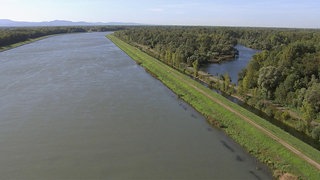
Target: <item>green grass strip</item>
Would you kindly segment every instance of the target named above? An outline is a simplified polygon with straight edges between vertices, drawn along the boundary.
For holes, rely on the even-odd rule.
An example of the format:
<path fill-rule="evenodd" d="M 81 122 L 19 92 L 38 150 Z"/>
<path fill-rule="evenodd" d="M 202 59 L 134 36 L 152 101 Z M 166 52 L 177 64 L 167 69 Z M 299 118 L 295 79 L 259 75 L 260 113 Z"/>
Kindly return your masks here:
<path fill-rule="evenodd" d="M 227 135 L 232 138 L 260 161 L 268 165 L 273 172 L 275 177 L 286 172 L 296 175 L 301 179 L 320 179 L 320 171 L 316 168 L 276 141 L 252 125 L 245 121 L 236 114 L 228 110 L 210 99 L 201 92 L 208 94 L 213 98 L 218 100 L 235 111 L 252 120 L 257 124 L 271 132 L 279 138 L 283 139 L 289 144 L 306 155 L 310 158 L 319 163 L 320 161 L 320 152 L 312 147 L 301 141 L 256 115 L 245 109 L 231 102 L 222 96 L 216 93 L 185 75 L 162 63 L 158 60 L 150 56 L 136 48 L 124 42 L 111 34 L 106 36 L 112 41 L 135 61 L 142 66 L 153 75 L 185 101 L 194 107 L 198 111 L 206 117 L 209 123 L 217 125 L 223 128 Z"/>
<path fill-rule="evenodd" d="M 6 51 L 14 48 L 28 44 L 44 39 L 55 35 L 45 35 L 47 36 L 43 36 L 36 38 L 29 39 L 25 41 L 13 44 L 6 46 L 0 47 L 0 52 Z"/>

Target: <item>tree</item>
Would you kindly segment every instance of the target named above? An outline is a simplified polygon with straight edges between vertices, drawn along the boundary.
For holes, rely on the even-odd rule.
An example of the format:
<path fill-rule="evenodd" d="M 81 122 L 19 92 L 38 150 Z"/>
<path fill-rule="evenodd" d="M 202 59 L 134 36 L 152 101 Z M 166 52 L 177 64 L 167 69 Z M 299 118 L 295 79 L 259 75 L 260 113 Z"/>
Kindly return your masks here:
<path fill-rule="evenodd" d="M 304 101 L 305 104 L 308 103 L 316 114 L 318 112 L 320 111 L 320 83 L 313 83 L 307 90 L 305 94 Z"/>
<path fill-rule="evenodd" d="M 320 143 L 320 126 L 317 126 L 317 127 L 313 129 L 311 135 L 313 136 L 311 137 L 319 141 Z"/>
<path fill-rule="evenodd" d="M 307 124 L 307 127 L 309 131 L 311 127 L 311 123 L 316 116 L 316 114 L 314 110 L 314 109 L 310 103 L 306 102 L 304 102 L 302 107 L 303 117 Z"/>
<path fill-rule="evenodd" d="M 276 89 L 274 96 L 275 96 L 275 100 L 279 103 L 285 103 L 287 95 L 287 93 L 286 88 L 284 84 L 280 84 Z"/>
<path fill-rule="evenodd" d="M 278 85 L 281 78 L 280 75 L 280 73 L 276 67 L 272 66 L 268 66 L 260 69 L 259 73 L 258 84 L 260 88 L 265 95 L 266 98 L 270 99 L 273 97 L 273 93 L 276 88 Z"/>
<path fill-rule="evenodd" d="M 232 93 L 228 91 L 231 89 L 232 90 L 230 87 L 231 83 L 231 79 L 228 73 L 226 73 L 223 75 L 224 85 L 224 91 L 227 92 Z"/>
<path fill-rule="evenodd" d="M 198 60 L 196 60 L 192 63 L 194 70 L 194 76 L 197 77 L 198 76 L 199 64 Z"/>

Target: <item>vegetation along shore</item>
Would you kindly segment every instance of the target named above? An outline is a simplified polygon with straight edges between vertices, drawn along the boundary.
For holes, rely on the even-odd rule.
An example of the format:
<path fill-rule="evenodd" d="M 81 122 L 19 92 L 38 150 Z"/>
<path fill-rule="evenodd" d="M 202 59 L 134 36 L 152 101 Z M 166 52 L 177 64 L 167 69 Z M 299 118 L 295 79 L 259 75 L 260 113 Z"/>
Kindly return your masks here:
<path fill-rule="evenodd" d="M 77 27 L 71 26 L 69 27 L 4 27 L 0 28 L 0 52 L 26 44 L 45 38 L 51 35 L 63 34 L 68 33 L 93 32 L 95 31 L 99 32 L 106 31 L 111 31 L 120 30 L 125 28 L 125 26 L 81 26 Z"/>
<path fill-rule="evenodd" d="M 302 179 L 317 179 L 320 175 L 320 152 L 259 117 L 239 106 L 233 103 L 182 73 L 170 67 L 153 57 L 143 52 L 139 49 L 121 40 L 113 35 L 107 36 L 111 40 L 134 60 L 155 77 L 161 81 L 173 91 L 182 99 L 190 104 L 207 118 L 208 122 L 221 128 L 232 138 L 260 161 L 268 165 L 273 172 L 274 176 L 278 178 L 290 174 Z"/>
<path fill-rule="evenodd" d="M 262 111 L 269 116 L 317 141 L 320 142 L 320 85 L 320 31 L 316 29 L 295 29 L 261 28 L 221 27 L 179 27 L 175 26 L 163 27 L 144 27 L 142 26 L 115 32 L 115 36 L 128 43 L 138 48 L 151 56 L 180 71 L 193 76 L 208 85 L 240 99 L 254 108 Z M 211 63 L 216 60 L 220 62 L 227 60 L 234 60 L 238 53 L 233 46 L 236 44 L 242 44 L 248 47 L 261 50 L 261 52 L 255 55 L 244 70 L 239 73 L 238 86 L 230 81 L 228 73 L 216 77 L 205 72 L 198 71 L 203 64 Z"/>
<path fill-rule="evenodd" d="M 190 104 L 207 118 L 208 122 L 223 129 L 226 133 L 253 155 L 272 169 L 275 177 L 279 177 L 287 172 L 303 179 L 317 179 L 320 175 L 318 167 L 320 161 L 319 151 L 299 140 L 275 126 L 235 104 L 229 101 L 198 82 L 206 83 L 208 87 L 212 87 L 241 100 L 251 106 L 262 111 L 267 115 L 311 139 L 316 143 L 320 143 L 320 47 L 320 31 L 316 29 L 296 29 L 209 27 L 150 26 L 96 26 L 86 26 L 82 27 L 46 27 L 0 28 L 0 52 L 57 34 L 102 31 L 115 31 L 109 38 L 151 74 L 160 80 L 180 97 Z M 238 84 L 232 83 L 228 74 L 215 76 L 199 70 L 202 65 L 209 63 L 221 63 L 228 60 L 232 60 L 240 54 L 235 47 L 236 43 L 262 50 L 252 58 L 248 65 L 239 75 Z"/>

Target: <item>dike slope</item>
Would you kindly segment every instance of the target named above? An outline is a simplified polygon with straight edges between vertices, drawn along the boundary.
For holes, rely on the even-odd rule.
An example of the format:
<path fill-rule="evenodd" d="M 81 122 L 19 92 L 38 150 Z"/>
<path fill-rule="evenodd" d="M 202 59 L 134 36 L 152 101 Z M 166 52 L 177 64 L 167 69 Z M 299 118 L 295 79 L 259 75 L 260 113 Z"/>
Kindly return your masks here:
<path fill-rule="evenodd" d="M 292 136 L 275 126 L 237 105 L 229 101 L 220 95 L 210 90 L 194 80 L 164 64 L 158 60 L 150 56 L 136 48 L 122 41 L 111 34 L 106 36 L 111 40 L 134 60 L 140 65 L 144 67 L 147 71 L 177 94 L 181 98 L 192 106 L 206 117 L 209 123 L 220 127 L 232 138 L 246 149 L 251 154 L 264 163 L 268 165 L 273 172 L 275 177 L 278 178 L 284 174 L 290 173 L 302 179 L 320 179 L 320 152 Z"/>

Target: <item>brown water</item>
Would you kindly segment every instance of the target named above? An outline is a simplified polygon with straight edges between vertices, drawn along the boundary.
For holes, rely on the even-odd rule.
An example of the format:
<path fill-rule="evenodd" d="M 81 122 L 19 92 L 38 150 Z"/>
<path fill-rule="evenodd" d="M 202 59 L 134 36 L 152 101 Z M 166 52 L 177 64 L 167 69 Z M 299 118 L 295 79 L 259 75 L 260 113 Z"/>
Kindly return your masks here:
<path fill-rule="evenodd" d="M 212 128 L 205 122 L 204 118 L 187 105 L 181 101 L 169 90 L 133 62 L 130 58 L 103 36 L 107 33 L 87 33 L 56 36 L 4 52 L 0 53 L 0 179 L 271 179 L 270 173 L 259 169 L 260 165 L 220 131 Z"/>

